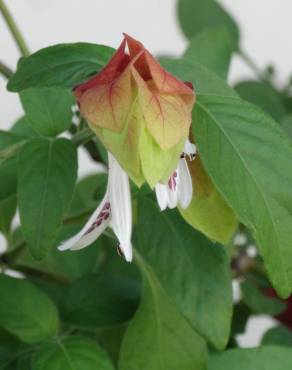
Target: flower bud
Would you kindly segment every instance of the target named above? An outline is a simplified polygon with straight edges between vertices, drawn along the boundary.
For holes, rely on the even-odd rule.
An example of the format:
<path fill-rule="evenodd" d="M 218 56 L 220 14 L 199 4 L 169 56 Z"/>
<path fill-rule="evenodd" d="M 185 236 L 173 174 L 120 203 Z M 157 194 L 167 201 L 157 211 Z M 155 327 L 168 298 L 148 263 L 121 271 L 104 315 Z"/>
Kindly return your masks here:
<path fill-rule="evenodd" d="M 80 106 L 81 113 L 87 120 L 91 128 L 109 151 L 113 154 L 135 183 L 139 186 L 146 180 L 152 188 L 157 182 L 165 182 L 176 167 L 186 139 L 187 139 L 191 122 L 191 113 L 195 98 L 194 92 L 190 85 L 180 81 L 163 69 L 151 54 L 146 50 L 142 44 L 126 34 L 117 51 L 103 70 L 91 79 L 75 89 L 75 94 Z"/>

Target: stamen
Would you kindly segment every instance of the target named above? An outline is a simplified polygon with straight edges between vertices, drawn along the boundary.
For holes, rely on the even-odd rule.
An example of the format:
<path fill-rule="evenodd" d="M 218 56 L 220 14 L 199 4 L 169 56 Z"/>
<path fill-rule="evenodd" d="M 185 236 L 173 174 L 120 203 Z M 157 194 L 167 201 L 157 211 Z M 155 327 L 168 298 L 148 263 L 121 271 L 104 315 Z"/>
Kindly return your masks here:
<path fill-rule="evenodd" d="M 196 158 L 197 153 L 188 153 L 188 154 L 183 152 L 180 157 L 181 159 L 185 159 L 187 156 L 191 162 L 192 161 Z"/>

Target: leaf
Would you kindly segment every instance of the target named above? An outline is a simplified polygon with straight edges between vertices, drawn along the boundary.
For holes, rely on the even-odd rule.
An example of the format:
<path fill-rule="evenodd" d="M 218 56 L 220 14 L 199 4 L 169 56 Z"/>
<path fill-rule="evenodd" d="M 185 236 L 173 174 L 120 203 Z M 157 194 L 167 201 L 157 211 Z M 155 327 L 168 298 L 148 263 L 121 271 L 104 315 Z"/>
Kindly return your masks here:
<path fill-rule="evenodd" d="M 288 231 L 292 229 L 292 200 L 291 196 L 292 180 L 291 166 L 292 158 L 292 149 L 291 144 L 273 120 L 254 106 L 240 100 L 224 97 L 201 96 L 194 111 L 193 120 L 193 131 L 204 166 L 214 183 L 233 209 L 240 221 L 251 229 L 264 260 L 266 268 L 274 286 L 282 297 L 286 297 L 291 293 L 292 285 L 292 261 L 291 236 Z"/>
<path fill-rule="evenodd" d="M 0 329 L 0 360 L 1 358 L 0 366 L 0 370 L 7 370 L 9 366 L 14 359 L 20 348 L 20 343 L 17 338 L 12 335 L 6 331 L 2 329 Z"/>
<path fill-rule="evenodd" d="M 70 127 L 72 120 L 72 113 L 71 108 L 75 101 L 72 93 L 70 90 L 63 88 L 33 88 L 22 91 L 20 94 L 21 101 L 26 115 L 26 119 L 31 128 L 38 133 L 45 136 L 55 136 L 65 131 Z"/>
<path fill-rule="evenodd" d="M 0 232 L 1 232 L 7 237 L 9 236 L 10 232 L 11 223 L 13 219 L 16 212 L 17 202 L 17 200 L 15 196 L 10 197 L 4 200 L 0 201 Z"/>
<path fill-rule="evenodd" d="M 58 328 L 58 313 L 56 308 L 50 299 L 41 291 L 32 284 L 27 281 L 20 279 L 12 278 L 2 274 L 0 276 L 0 326 L 16 336 L 26 343 L 34 343 L 51 337 L 57 334 Z"/>
<path fill-rule="evenodd" d="M 71 203 L 70 208 L 68 215 L 69 218 L 74 218 L 79 216 L 87 212 L 91 213 L 97 206 L 105 194 L 107 182 L 107 174 L 99 174 L 97 175 L 91 175 L 87 176 L 79 181 L 76 186 Z"/>
<path fill-rule="evenodd" d="M 138 216 L 138 222 L 136 232 L 136 246 L 143 259 L 151 266 L 156 277 L 170 299 L 174 301 L 180 311 L 187 319 L 198 333 L 203 336 L 217 348 L 223 349 L 228 340 L 232 313 L 231 282 L 229 267 L 229 260 L 223 248 L 219 245 L 214 244 L 204 237 L 183 221 L 177 212 L 159 212 L 157 205 L 151 200 L 146 198 L 139 201 Z"/>
<path fill-rule="evenodd" d="M 285 107 L 284 103 L 281 99 L 280 94 L 271 86 L 266 83 L 255 81 L 243 81 L 239 83 L 234 87 L 238 94 L 244 99 L 258 106 L 264 111 L 272 116 L 276 120 L 280 120 L 284 118 L 285 112 Z"/>
<path fill-rule="evenodd" d="M 291 350 L 292 342 L 292 333 L 291 329 L 288 328 L 283 326 L 278 326 L 270 329 L 265 333 L 262 339 L 262 345 L 271 345 L 286 346 L 290 348 Z"/>
<path fill-rule="evenodd" d="M 113 366 L 107 356 L 99 346 L 98 343 L 85 337 L 77 336 L 72 336 L 63 340 L 59 340 L 54 343 L 45 344 L 38 350 L 33 359 L 32 370 L 58 370 L 56 369 L 65 370 L 114 370 Z"/>
<path fill-rule="evenodd" d="M 70 44 L 59 44 L 42 49 L 26 58 L 21 61 L 15 74 L 10 79 L 7 86 L 8 90 L 16 92 L 33 87 L 50 87 L 54 86 L 63 87 L 73 87 L 81 83 L 87 79 L 93 74 L 99 71 L 108 61 L 114 52 L 114 49 L 106 46 L 87 43 L 74 43 Z"/>
<path fill-rule="evenodd" d="M 204 234 L 211 240 L 226 244 L 232 239 L 237 227 L 237 221 L 233 212 L 226 202 L 219 193 L 206 173 L 203 167 L 199 156 L 197 156 L 195 160 L 187 163 L 192 177 L 194 196 L 188 208 L 186 209 L 178 208 L 181 214 L 190 225 Z M 212 218 L 208 216 L 212 214 Z"/>
<path fill-rule="evenodd" d="M 291 140 L 292 138 L 292 114 L 291 114 L 287 116 L 286 115 L 284 119 L 280 121 L 280 124 L 282 128 Z"/>
<path fill-rule="evenodd" d="M 292 353 L 291 349 L 272 346 L 262 346 L 264 347 L 249 349 L 236 349 L 230 350 L 218 355 L 214 355 L 210 357 L 208 370 L 225 370 L 229 369 L 244 370 L 288 370 L 291 368 L 292 358 Z"/>
<path fill-rule="evenodd" d="M 228 31 L 231 37 L 235 49 L 238 49 L 239 37 L 239 30 L 237 25 L 225 9 L 220 6 L 217 1 L 211 0 L 178 0 L 178 16 L 181 27 L 184 33 L 189 39 L 203 30 L 210 27 L 224 26 Z"/>
<path fill-rule="evenodd" d="M 104 237 L 99 237 L 95 242 L 91 244 L 90 248 L 85 248 L 80 250 L 63 252 L 58 250 L 57 248 L 52 248 L 49 254 L 49 259 L 50 263 L 54 268 L 54 270 L 61 274 L 61 273 L 65 274 L 68 278 L 73 280 L 93 272 L 98 269 L 99 259 L 100 261 L 101 250 L 104 244 Z M 59 235 L 57 244 L 60 245 L 62 241 L 66 240 L 74 235 L 82 229 L 83 224 L 69 224 L 63 226 Z"/>
<path fill-rule="evenodd" d="M 19 179 L 18 183 L 19 199 L 19 210 L 23 233 L 33 256 L 37 259 L 44 258 L 48 250 L 54 243 L 60 229 L 62 220 L 67 211 L 72 196 L 77 174 L 77 159 L 75 146 L 69 141 L 65 139 L 48 140 L 46 139 L 31 139 L 24 147 L 21 153 L 19 167 Z"/>
<path fill-rule="evenodd" d="M 206 357 L 206 348 L 204 342 L 183 317 L 158 282 L 152 269 L 136 254 L 136 260 L 139 260 L 139 264 L 144 276 L 144 291 L 141 304 L 133 320 L 129 325 L 123 341 L 120 354 L 119 365 L 119 370 L 175 370 L 179 369 L 190 370 L 196 370 L 205 369 Z"/>
<path fill-rule="evenodd" d="M 30 126 L 26 117 L 24 116 L 20 118 L 19 118 L 12 127 L 10 131 L 11 132 L 20 136 L 27 138 L 31 138 L 39 135 L 30 127 Z"/>
<path fill-rule="evenodd" d="M 61 277 L 65 281 L 70 281 L 96 271 L 98 268 L 101 252 L 104 242 L 104 238 L 100 237 L 88 248 L 72 252 L 73 251 L 62 252 L 55 248 L 51 248 L 48 253 L 47 256 L 40 261 L 33 258 L 26 247 L 21 253 L 17 255 L 17 263 L 21 264 L 22 266 L 29 267 L 46 272 L 56 274 Z M 66 240 L 81 230 L 83 224 L 74 223 L 63 226 L 58 236 L 56 245 L 60 245 L 62 241 Z"/>
<path fill-rule="evenodd" d="M 287 306 L 285 303 L 278 299 L 265 296 L 263 292 L 255 285 L 250 281 L 247 280 L 241 283 L 240 288 L 241 286 L 242 298 L 243 302 L 254 312 L 258 314 L 277 315 L 281 313 L 285 310 Z"/>
<path fill-rule="evenodd" d="M 191 82 L 193 84 L 195 92 L 198 97 L 201 95 L 217 95 L 224 96 L 237 97 L 236 93 L 233 89 L 229 87 L 225 81 L 219 77 L 213 72 L 209 70 L 205 67 L 196 62 L 191 61 L 186 59 L 182 59 L 160 58 L 160 61 L 164 68 L 182 80 Z"/>
<path fill-rule="evenodd" d="M 233 52 L 231 37 L 225 27 L 220 26 L 203 30 L 191 39 L 186 50 L 183 55 L 183 58 L 200 63 L 212 71 L 225 80 L 226 80 L 231 60 L 232 50 Z"/>
<path fill-rule="evenodd" d="M 64 321 L 74 326 L 91 328 L 101 328 L 119 324 L 129 320 L 133 315 L 136 309 L 138 303 L 140 290 L 136 283 L 130 280 L 116 278 L 108 274 L 99 275 L 89 275 L 75 281 L 67 290 L 61 302 L 61 307 L 62 317 Z"/>
<path fill-rule="evenodd" d="M 233 306 L 232 326 L 231 327 L 231 338 L 239 334 L 243 334 L 245 331 L 248 320 L 251 314 L 252 314 L 250 310 L 243 302 L 239 302 Z"/>
<path fill-rule="evenodd" d="M 17 189 L 17 157 L 13 157 L 6 160 L 2 163 L 0 161 L 0 178 L 6 181 L 0 181 L 0 201 L 9 198 L 16 193 Z M 17 144 L 24 141 L 23 137 L 17 134 L 6 131 L 0 130 L 0 151 L 8 149 Z"/>
<path fill-rule="evenodd" d="M 16 357 L 15 361 L 11 362 L 8 367 L 5 368 L 5 370 L 24 370 L 31 369 L 31 352 L 28 348 L 23 350 L 23 353 L 17 354 L 16 353 Z"/>
<path fill-rule="evenodd" d="M 98 330 L 98 333 L 96 333 L 96 336 L 100 344 L 104 349 L 107 353 L 116 367 L 117 367 L 122 341 L 124 337 L 126 329 L 127 329 L 129 323 L 125 323 L 118 326 L 102 329 L 104 330 Z"/>

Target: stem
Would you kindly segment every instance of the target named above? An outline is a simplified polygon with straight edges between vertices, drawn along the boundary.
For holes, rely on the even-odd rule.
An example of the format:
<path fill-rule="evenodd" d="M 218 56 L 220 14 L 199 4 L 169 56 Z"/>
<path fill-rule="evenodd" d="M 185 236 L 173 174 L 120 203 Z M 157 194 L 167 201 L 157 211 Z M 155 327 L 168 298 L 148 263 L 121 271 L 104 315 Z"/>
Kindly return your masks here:
<path fill-rule="evenodd" d="M 27 57 L 30 53 L 26 44 L 18 27 L 11 15 L 3 0 L 0 0 L 0 12 L 1 12 L 14 39 L 15 40 L 19 50 L 23 56 Z"/>
<path fill-rule="evenodd" d="M 72 142 L 76 144 L 78 146 L 82 144 L 84 144 L 90 141 L 94 136 L 94 135 L 93 131 L 88 128 L 85 128 L 77 133 L 77 134 L 72 137 Z"/>
<path fill-rule="evenodd" d="M 0 73 L 5 77 L 8 79 L 13 75 L 13 71 L 10 68 L 0 61 Z"/>
<path fill-rule="evenodd" d="M 29 277 L 34 278 L 40 279 L 45 281 L 65 286 L 69 284 L 69 280 L 66 277 L 54 274 L 44 271 L 29 267 L 24 265 L 18 264 L 12 262 L 8 262 L 6 266 L 13 270 L 20 272 Z"/>

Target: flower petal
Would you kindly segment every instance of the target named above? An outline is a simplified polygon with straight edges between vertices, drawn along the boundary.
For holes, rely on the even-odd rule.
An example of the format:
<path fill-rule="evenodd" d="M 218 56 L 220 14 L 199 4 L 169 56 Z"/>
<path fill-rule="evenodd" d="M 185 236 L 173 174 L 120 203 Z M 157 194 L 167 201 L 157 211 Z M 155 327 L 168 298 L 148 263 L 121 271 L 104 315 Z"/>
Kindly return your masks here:
<path fill-rule="evenodd" d="M 179 160 L 178 169 L 179 176 L 178 191 L 178 200 L 180 204 L 183 209 L 187 208 L 191 202 L 193 194 L 193 189 L 191 176 L 188 167 L 187 163 L 185 159 L 181 159 Z"/>
<path fill-rule="evenodd" d="M 158 183 L 155 187 L 155 191 L 158 204 L 161 210 L 162 211 L 163 211 L 167 208 L 168 204 L 168 194 L 167 187 L 168 185 Z"/>
<path fill-rule="evenodd" d="M 176 181 L 176 185 L 174 186 L 170 186 L 170 181 L 173 181 L 170 179 L 168 184 L 167 184 L 168 202 L 168 206 L 171 210 L 172 209 L 178 206 L 178 189 L 179 179 L 178 177 L 174 180 Z"/>
<path fill-rule="evenodd" d="M 100 204 L 91 216 L 81 231 L 74 236 L 67 240 L 62 243 L 58 248 L 61 251 L 67 250 L 69 249 L 74 250 L 78 250 L 83 248 L 89 245 L 95 241 L 102 233 L 107 227 L 111 218 L 111 214 L 108 190 Z"/>
<path fill-rule="evenodd" d="M 131 243 L 132 223 L 132 217 L 131 196 L 128 176 L 118 163 L 114 157 L 109 152 L 109 197 L 111 205 L 112 216 L 110 225 L 118 238 L 120 243 L 120 248 L 124 255 L 126 260 L 130 262 L 132 259 L 132 247 Z"/>
<path fill-rule="evenodd" d="M 197 152 L 195 144 L 191 143 L 188 139 L 185 142 L 184 147 L 184 151 L 183 149 L 184 154 L 185 154 L 191 157 L 195 156 Z"/>

